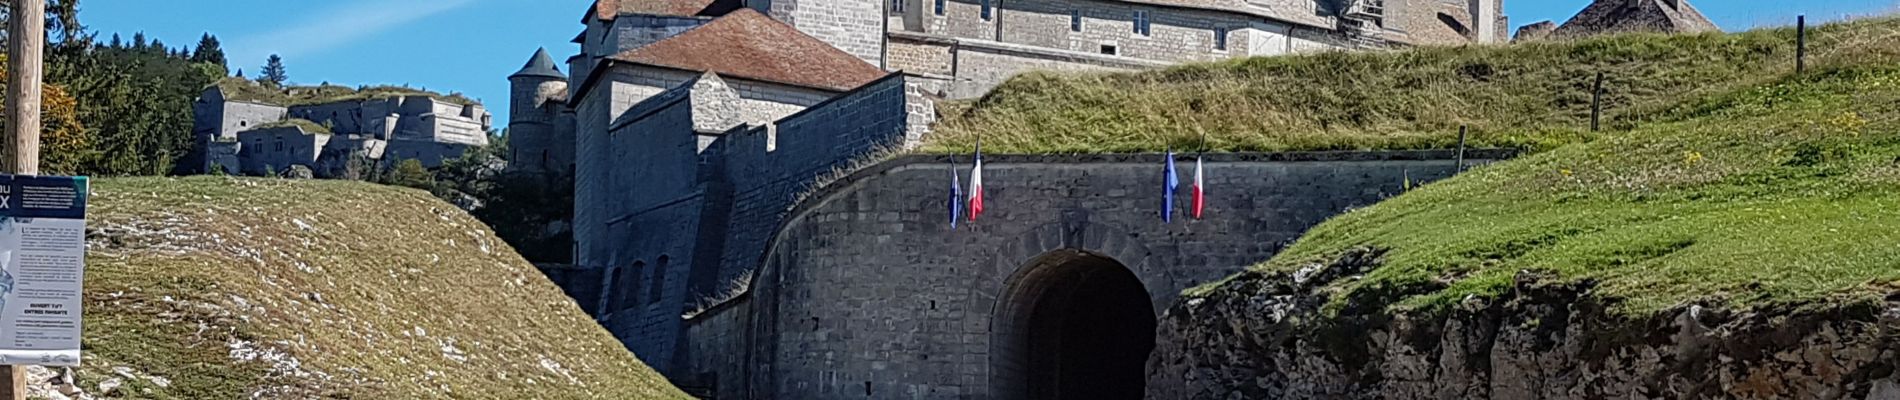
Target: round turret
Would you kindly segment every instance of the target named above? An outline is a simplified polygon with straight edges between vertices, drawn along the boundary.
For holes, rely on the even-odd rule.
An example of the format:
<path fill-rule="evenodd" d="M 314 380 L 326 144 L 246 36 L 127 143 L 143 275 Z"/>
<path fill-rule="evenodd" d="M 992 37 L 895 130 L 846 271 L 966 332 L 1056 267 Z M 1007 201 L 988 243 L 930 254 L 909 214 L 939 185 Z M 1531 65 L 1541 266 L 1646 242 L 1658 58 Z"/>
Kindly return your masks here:
<path fill-rule="evenodd" d="M 511 150 L 517 153 L 512 159 L 509 169 L 517 171 L 551 171 L 552 154 L 559 136 L 557 118 L 562 112 L 561 107 L 550 107 L 549 102 L 564 102 L 567 95 L 567 77 L 557 69 L 554 62 L 545 49 L 539 49 L 522 69 L 509 77 L 511 84 L 510 120 L 508 128 Z"/>
<path fill-rule="evenodd" d="M 509 77 L 511 84 L 511 98 L 510 121 L 511 128 L 518 122 L 525 122 L 545 124 L 552 121 L 553 111 L 544 107 L 548 101 L 566 97 L 567 77 L 558 70 L 554 61 L 544 48 L 538 50 L 522 69 Z"/>

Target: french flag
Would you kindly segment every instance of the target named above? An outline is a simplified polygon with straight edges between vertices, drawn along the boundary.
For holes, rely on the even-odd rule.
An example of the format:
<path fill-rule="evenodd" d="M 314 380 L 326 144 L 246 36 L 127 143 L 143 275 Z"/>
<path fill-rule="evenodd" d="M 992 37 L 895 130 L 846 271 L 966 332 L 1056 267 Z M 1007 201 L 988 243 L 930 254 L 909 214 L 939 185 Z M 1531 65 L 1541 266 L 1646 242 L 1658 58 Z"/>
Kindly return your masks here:
<path fill-rule="evenodd" d="M 1192 185 L 1192 217 L 1197 220 L 1203 218 L 1204 200 L 1203 157 L 1197 155 L 1194 178 Z"/>
<path fill-rule="evenodd" d="M 976 145 L 975 158 L 968 200 L 969 208 L 969 221 L 975 221 L 984 212 L 984 192 L 982 178 L 983 163 L 981 153 L 981 144 L 979 139 Z"/>

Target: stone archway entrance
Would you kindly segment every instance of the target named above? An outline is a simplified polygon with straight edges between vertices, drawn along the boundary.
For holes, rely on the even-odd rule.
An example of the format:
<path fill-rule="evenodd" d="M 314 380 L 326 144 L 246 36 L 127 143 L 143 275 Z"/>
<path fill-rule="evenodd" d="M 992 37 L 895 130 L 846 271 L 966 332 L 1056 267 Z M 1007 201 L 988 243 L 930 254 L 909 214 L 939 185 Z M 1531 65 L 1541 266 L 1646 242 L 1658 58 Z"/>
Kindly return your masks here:
<path fill-rule="evenodd" d="M 992 323 L 991 380 L 995 398 L 1053 400 L 1073 399 L 1136 400 L 1144 398 L 1146 361 L 1155 344 L 1156 314 L 1144 285 L 1132 271 L 1112 258 L 1080 250 L 1057 250 L 1034 258 L 1009 279 L 993 310 Z"/>

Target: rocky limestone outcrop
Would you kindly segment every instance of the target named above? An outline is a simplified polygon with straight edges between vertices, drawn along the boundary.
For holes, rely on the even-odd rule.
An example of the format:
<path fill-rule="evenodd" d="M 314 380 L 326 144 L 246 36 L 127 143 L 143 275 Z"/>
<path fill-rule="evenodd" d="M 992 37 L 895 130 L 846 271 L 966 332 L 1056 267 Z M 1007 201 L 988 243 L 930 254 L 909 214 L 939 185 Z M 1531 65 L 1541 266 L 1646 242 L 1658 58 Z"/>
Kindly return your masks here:
<path fill-rule="evenodd" d="M 1320 309 L 1341 292 L 1329 284 L 1354 279 L 1379 263 L 1380 251 L 1361 249 L 1327 263 L 1311 265 L 1291 273 L 1250 273 L 1225 283 L 1210 294 L 1187 299 L 1170 309 L 1159 328 L 1161 339 L 1149 362 L 1149 399 L 1179 399 L 1900 399 L 1900 295 L 1885 299 L 1735 311 L 1689 304 L 1645 317 L 1626 317 L 1610 312 L 1611 301 L 1592 296 L 1590 282 L 1548 283 L 1553 280 L 1532 272 L 1519 273 L 1514 290 L 1496 298 L 1468 298 L 1445 312 L 1393 315 L 1377 305 L 1422 288 L 1376 288 L 1357 291 L 1330 315 Z"/>

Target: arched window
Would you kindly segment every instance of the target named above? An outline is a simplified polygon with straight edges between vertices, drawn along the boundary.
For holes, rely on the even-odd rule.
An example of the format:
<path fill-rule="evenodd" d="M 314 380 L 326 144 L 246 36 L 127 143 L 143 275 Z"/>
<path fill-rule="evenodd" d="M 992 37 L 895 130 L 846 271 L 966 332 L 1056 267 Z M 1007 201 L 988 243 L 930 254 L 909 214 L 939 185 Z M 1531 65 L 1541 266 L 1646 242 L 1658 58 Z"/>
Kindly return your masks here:
<path fill-rule="evenodd" d="M 670 256 L 663 255 L 658 258 L 658 262 L 652 275 L 652 279 L 648 296 L 648 304 L 659 304 L 663 293 L 666 279 L 666 275 L 670 261 Z"/>
<path fill-rule="evenodd" d="M 609 310 L 616 312 L 630 307 L 628 303 L 629 299 L 635 301 L 639 300 L 638 293 L 639 288 L 637 284 L 639 275 L 645 268 L 645 263 L 637 260 L 625 273 L 618 273 L 611 277 L 609 286 L 613 288 Z"/>
<path fill-rule="evenodd" d="M 619 279 L 623 272 L 620 268 L 614 268 L 608 270 L 608 276 L 602 283 L 602 288 L 603 292 L 598 305 L 597 315 L 601 318 L 606 318 L 618 310 L 617 293 L 625 289 L 619 285 Z"/>

